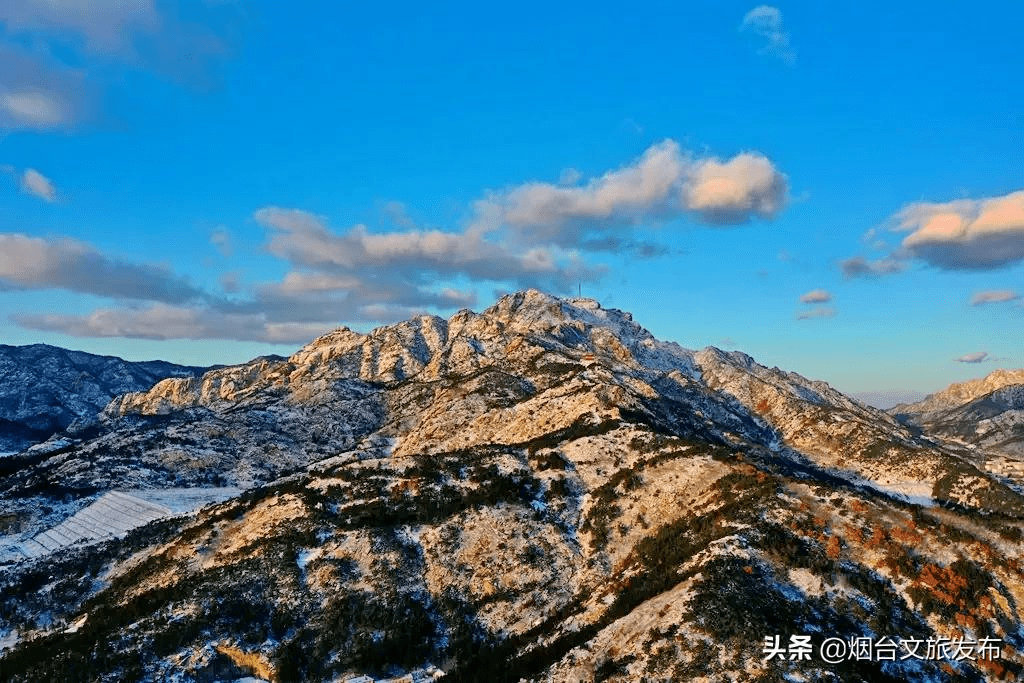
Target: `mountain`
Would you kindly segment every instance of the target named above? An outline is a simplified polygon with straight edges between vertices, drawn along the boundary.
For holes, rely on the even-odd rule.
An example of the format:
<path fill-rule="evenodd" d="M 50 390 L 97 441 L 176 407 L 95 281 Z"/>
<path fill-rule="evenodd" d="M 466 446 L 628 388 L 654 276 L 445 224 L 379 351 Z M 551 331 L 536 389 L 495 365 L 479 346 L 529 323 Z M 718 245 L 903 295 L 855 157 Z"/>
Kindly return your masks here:
<path fill-rule="evenodd" d="M 7 555 L 0 577 L 0 680 L 329 680 L 442 675 L 444 681 L 990 680 L 1023 674 L 1024 497 L 966 456 L 821 383 L 713 347 L 696 352 L 656 339 L 624 313 L 585 299 L 560 299 L 533 290 L 504 297 L 482 313 L 462 311 L 447 320 L 425 316 L 363 334 L 342 328 L 315 340 L 290 357 L 212 370 L 197 378 L 173 378 L 112 400 L 96 422 L 75 429 L 31 466 L 0 479 L 0 520 L 6 520 L 8 542 L 50 541 L 72 525 L 79 534 L 104 521 L 89 511 L 129 504 L 146 511 L 145 524 L 87 542 L 43 544 L 30 556 Z M 817 655 L 824 638 L 876 640 L 885 636 L 915 642 L 958 637 L 999 644 L 999 657 L 849 657 L 831 665 Z M 145 491 L 187 491 L 211 504 L 163 514 Z M 791 636 L 807 637 L 816 654 L 803 658 L 797 648 L 766 660 L 765 645 L 778 635 L 784 650 Z"/>
<path fill-rule="evenodd" d="M 888 412 L 901 421 L 925 431 L 931 435 L 955 443 L 963 444 L 978 451 L 983 458 L 1006 456 L 1016 459 L 1024 459 L 1024 369 L 1014 370 L 999 369 L 981 379 L 955 384 L 926 398 L 919 403 L 894 406 Z"/>
<path fill-rule="evenodd" d="M 942 412 L 959 407 L 1004 387 L 1017 384 L 1024 384 L 1024 369 L 1012 370 L 998 369 L 983 378 L 954 384 L 928 396 L 916 403 L 896 405 L 887 411 L 895 415 L 918 416 L 924 419 Z"/>
<path fill-rule="evenodd" d="M 0 345 L 0 452 L 16 452 L 42 441 L 70 426 L 76 419 L 94 416 L 119 394 L 147 389 L 163 378 L 201 374 L 206 368 L 180 366 L 163 361 L 131 362 L 114 357 L 95 355 L 42 344 L 26 346 Z"/>

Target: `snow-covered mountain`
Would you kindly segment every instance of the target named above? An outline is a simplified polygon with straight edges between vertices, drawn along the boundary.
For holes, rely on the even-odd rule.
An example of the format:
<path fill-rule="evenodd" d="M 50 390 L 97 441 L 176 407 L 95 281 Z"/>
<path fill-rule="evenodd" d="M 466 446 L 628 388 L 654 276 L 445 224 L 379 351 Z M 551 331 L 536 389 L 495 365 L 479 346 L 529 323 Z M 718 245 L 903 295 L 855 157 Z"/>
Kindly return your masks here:
<path fill-rule="evenodd" d="M 1024 460 L 1024 369 L 1014 370 L 999 369 L 981 379 L 955 384 L 914 404 L 896 406 L 887 411 L 906 424 L 917 427 L 936 437 L 970 446 L 986 456 L 1007 456 Z"/>
<path fill-rule="evenodd" d="M 887 411 L 894 415 L 916 416 L 925 422 L 932 416 L 963 405 L 1009 385 L 1024 384 L 1024 369 L 998 369 L 983 378 L 952 384 L 944 389 L 929 395 L 917 403 L 895 405 Z"/>
<path fill-rule="evenodd" d="M 147 389 L 161 379 L 201 374 L 206 368 L 179 366 L 164 361 L 130 362 L 114 357 L 95 355 L 42 344 L 25 346 L 0 345 L 0 452 L 15 452 L 42 441 L 72 424 L 76 419 L 94 416 L 119 394 Z"/>
<path fill-rule="evenodd" d="M 820 383 L 714 348 L 696 352 L 656 339 L 624 313 L 585 299 L 560 299 L 533 290 L 504 297 L 482 313 L 463 311 L 450 318 L 422 317 L 362 334 L 343 328 L 315 340 L 287 359 L 266 359 L 162 383 L 112 400 L 96 422 L 70 429 L 61 441 L 35 448 L 31 466 L 0 479 L 0 514 L 10 547 L 32 547 L 32 557 L 0 553 L 0 640 L 13 644 L 0 661 L 0 679 L 46 680 L 64 670 L 91 680 L 339 680 L 441 671 L 451 681 L 832 680 L 976 680 L 1023 671 L 1024 630 L 1018 606 L 1024 604 L 1024 497 L 960 453 Z M 957 635 L 1003 642 L 1002 658 L 864 659 L 764 658 L 765 637 L 856 638 L 951 638 Z M 194 511 L 160 517 L 159 506 L 145 502 L 145 490 L 206 491 L 242 489 L 241 495 Z M 130 529 L 122 513 L 94 512 L 129 503 L 145 510 L 146 525 Z M 119 539 L 98 542 L 105 516 L 117 517 Z M 91 544 L 63 545 L 69 528 Z"/>

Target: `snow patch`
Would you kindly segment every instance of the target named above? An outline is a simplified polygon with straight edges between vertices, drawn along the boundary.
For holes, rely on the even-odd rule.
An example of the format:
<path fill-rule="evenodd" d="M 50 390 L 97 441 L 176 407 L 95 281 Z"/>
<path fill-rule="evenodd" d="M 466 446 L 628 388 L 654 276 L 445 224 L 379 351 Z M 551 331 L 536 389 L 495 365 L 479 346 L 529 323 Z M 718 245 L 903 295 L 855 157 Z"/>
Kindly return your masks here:
<path fill-rule="evenodd" d="M 5 632 L 0 635 L 0 651 L 14 647 L 19 643 L 21 639 L 18 631 L 14 630 Z"/>
<path fill-rule="evenodd" d="M 305 571 L 306 566 L 311 562 L 316 559 L 322 554 L 323 550 L 322 548 L 317 548 L 313 549 L 302 549 L 297 553 L 296 564 L 303 571 Z"/>
<path fill-rule="evenodd" d="M 937 505 L 931 495 L 932 487 L 931 482 L 911 481 L 906 481 L 883 484 L 865 481 L 864 484 L 891 496 L 899 498 L 911 504 L 927 507 L 933 507 Z"/>

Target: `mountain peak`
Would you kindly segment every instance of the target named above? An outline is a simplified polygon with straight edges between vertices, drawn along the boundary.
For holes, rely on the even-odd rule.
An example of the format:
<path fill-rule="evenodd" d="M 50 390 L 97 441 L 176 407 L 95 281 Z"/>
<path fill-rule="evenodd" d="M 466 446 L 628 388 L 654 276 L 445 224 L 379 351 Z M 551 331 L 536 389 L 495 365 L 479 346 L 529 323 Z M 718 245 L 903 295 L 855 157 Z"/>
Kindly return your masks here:
<path fill-rule="evenodd" d="M 1002 388 L 1014 384 L 1024 384 L 1024 369 L 997 369 L 982 378 L 952 384 L 945 388 L 927 396 L 919 402 L 894 406 L 888 411 L 892 414 L 904 415 L 934 413 L 955 408 Z"/>
<path fill-rule="evenodd" d="M 917 640 L 969 626 L 974 632 L 1005 634 L 1007 650 L 1020 651 L 1020 530 L 1024 497 L 958 454 L 820 383 L 714 347 L 696 353 L 656 339 L 625 314 L 590 299 L 561 298 L 531 290 L 509 295 L 479 314 L 464 309 L 447 320 L 425 315 L 363 333 L 339 327 L 285 359 L 266 358 L 206 372 L 199 380 L 172 379 L 113 401 L 99 421 L 10 462 L 0 484 L 0 562 L 0 645 L 17 628 L 14 650 L 0 654 L 5 680 L 46 680 L 56 660 L 92 679 L 165 680 L 188 666 L 198 680 L 240 678 L 258 664 L 270 680 L 368 680 L 405 671 L 413 681 L 439 660 L 452 680 L 593 681 L 656 680 L 783 680 L 782 669 L 750 670 L 767 632 L 830 633 L 847 640 L 895 623 Z M 843 670 L 844 680 L 941 680 L 914 661 L 904 670 Z M 218 499 L 227 486 L 246 493 L 205 509 L 183 503 Z M 122 659 L 92 656 L 96 642 L 117 642 Z M 835 678 L 833 671 L 791 670 L 805 679 Z M 103 568 L 104 581 L 79 578 L 85 567 Z M 124 536 L 66 550 L 68 540 L 105 538 Z M 43 585 L 35 576 L 67 577 Z"/>

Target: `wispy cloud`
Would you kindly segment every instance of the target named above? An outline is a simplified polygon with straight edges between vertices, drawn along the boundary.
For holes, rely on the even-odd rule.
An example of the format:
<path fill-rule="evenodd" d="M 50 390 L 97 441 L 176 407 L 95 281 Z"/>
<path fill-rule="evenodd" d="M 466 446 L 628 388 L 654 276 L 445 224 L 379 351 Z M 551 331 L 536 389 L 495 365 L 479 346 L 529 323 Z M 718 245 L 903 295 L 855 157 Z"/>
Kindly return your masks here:
<path fill-rule="evenodd" d="M 206 87 L 216 82 L 218 68 L 229 54 L 227 36 L 236 13 L 214 10 L 206 3 L 190 3 L 186 9 L 183 0 L 170 0 L 158 3 L 153 0 L 97 0 L 93 1 L 9 0 L 0 3 L 0 65 L 0 130 L 72 130 L 95 116 L 98 86 L 128 70 L 154 72 L 191 86 Z M 186 14 L 200 21 L 181 19 Z"/>
<path fill-rule="evenodd" d="M 224 25 L 215 25 L 214 19 L 224 15 L 224 11 L 212 12 L 207 3 L 192 3 L 186 8 L 184 2 L 172 0 L 158 3 L 153 0 L 105 0 L 62 2 L 50 0 L 8 0 L 0 6 L 0 21 L 5 24 L 8 34 L 53 46 L 59 44 L 78 53 L 79 61 L 87 58 L 92 65 L 118 63 L 157 71 L 188 82 L 206 79 L 214 62 L 224 57 L 228 52 L 223 37 Z M 189 15 L 202 17 L 204 24 L 182 19 L 186 9 Z"/>
<path fill-rule="evenodd" d="M 386 219 L 395 225 L 407 229 L 414 229 L 418 226 L 409 214 L 406 206 L 403 202 L 397 201 L 388 201 L 383 208 L 383 213 Z"/>
<path fill-rule="evenodd" d="M 58 289 L 113 298 L 180 303 L 202 297 L 202 292 L 187 280 L 163 266 L 128 262 L 105 255 L 86 243 L 69 239 L 54 240 L 32 237 L 16 233 L 0 233 L 0 283 L 10 287 L 24 289 Z"/>
<path fill-rule="evenodd" d="M 988 290 L 975 293 L 971 300 L 971 306 L 977 306 L 992 303 L 997 303 L 1013 301 L 1020 299 L 1020 295 L 1011 290 Z"/>
<path fill-rule="evenodd" d="M 830 307 L 817 307 L 807 310 L 801 311 L 796 314 L 796 320 L 804 320 L 820 318 L 830 318 L 836 316 L 836 311 Z"/>
<path fill-rule="evenodd" d="M 99 309 L 87 315 L 19 314 L 11 317 L 17 324 L 29 329 L 57 332 L 78 337 L 118 337 L 160 340 L 179 339 L 216 339 L 278 343 L 303 343 L 331 329 L 335 325 L 330 323 L 275 323 L 268 321 L 266 315 L 225 313 L 214 309 L 161 305 L 140 309 Z"/>
<path fill-rule="evenodd" d="M 561 171 L 559 178 L 559 185 L 575 185 L 583 179 L 583 174 L 578 170 L 574 168 L 566 168 Z"/>
<path fill-rule="evenodd" d="M 823 289 L 814 289 L 800 296 L 800 302 L 807 304 L 814 304 L 827 303 L 832 301 L 832 295 L 827 291 Z"/>
<path fill-rule="evenodd" d="M 899 273 L 905 270 L 906 266 L 901 260 L 890 257 L 870 261 L 861 255 L 840 261 L 840 270 L 847 279 L 889 275 Z"/>
<path fill-rule="evenodd" d="M 0 10 L 0 20 L 6 24 L 8 31 L 14 34 L 29 33 L 76 37 L 82 41 L 84 49 L 94 52 L 117 53 L 132 50 L 131 37 L 138 31 L 151 32 L 159 30 L 162 22 L 154 2 L 150 0 L 97 0 L 89 2 L 55 2 L 51 0 L 6 0 Z"/>
<path fill-rule="evenodd" d="M 763 39 L 765 44 L 757 51 L 761 54 L 778 58 L 789 64 L 795 63 L 796 57 L 796 52 L 791 45 L 790 36 L 785 28 L 781 11 L 777 7 L 766 5 L 760 5 L 749 11 L 744 17 L 740 27 L 740 31 L 753 33 Z"/>
<path fill-rule="evenodd" d="M 219 283 L 223 292 L 231 294 L 241 291 L 241 277 L 239 273 L 235 271 L 229 271 L 221 275 L 218 280 Z"/>
<path fill-rule="evenodd" d="M 977 364 L 993 360 L 987 351 L 981 351 L 977 352 L 969 353 L 954 359 L 957 362 L 971 364 Z"/>

